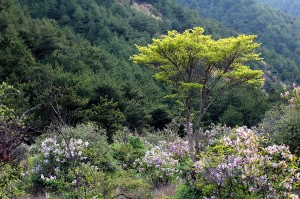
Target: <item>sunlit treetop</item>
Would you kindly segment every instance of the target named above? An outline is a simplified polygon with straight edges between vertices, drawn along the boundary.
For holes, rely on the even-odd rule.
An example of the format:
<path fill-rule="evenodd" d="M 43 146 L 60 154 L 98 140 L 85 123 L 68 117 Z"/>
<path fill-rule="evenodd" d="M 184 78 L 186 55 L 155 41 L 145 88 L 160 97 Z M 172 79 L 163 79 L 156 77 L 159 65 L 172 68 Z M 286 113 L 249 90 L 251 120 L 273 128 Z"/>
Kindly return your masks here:
<path fill-rule="evenodd" d="M 155 78 L 171 85 L 176 92 L 170 96 L 179 98 L 178 102 L 183 106 L 185 110 L 186 132 L 188 136 L 189 144 L 189 152 L 193 161 L 197 160 L 195 156 L 201 149 L 200 143 L 201 139 L 200 133 L 203 125 L 202 121 L 207 110 L 211 105 L 215 101 L 227 90 L 244 84 L 261 85 L 263 81 L 262 74 L 264 73 L 260 70 L 252 70 L 246 64 L 250 61 L 257 61 L 261 59 L 255 50 L 260 44 L 254 42 L 256 36 L 252 35 L 247 36 L 243 35 L 215 40 L 210 36 L 204 34 L 204 29 L 200 27 L 196 27 L 185 31 L 181 34 L 176 31 L 169 31 L 167 35 L 164 35 L 160 38 L 152 40 L 152 43 L 144 47 L 140 46 L 136 46 L 139 52 L 138 54 L 132 56 L 131 59 L 136 63 L 150 66 L 155 72 Z M 190 125 L 192 108 L 191 101 L 198 98 L 199 106 L 197 127 L 199 131 L 194 131 Z"/>
<path fill-rule="evenodd" d="M 167 82 L 176 86 L 184 87 L 199 88 L 201 89 L 205 86 L 213 86 L 215 81 L 222 80 L 228 84 L 241 83 L 246 83 L 256 85 L 260 85 L 263 81 L 262 77 L 263 73 L 261 70 L 251 70 L 246 64 L 247 62 L 261 60 L 259 54 L 254 51 L 260 44 L 254 42 L 256 36 L 252 35 L 240 35 L 236 37 L 232 37 L 215 40 L 209 35 L 204 35 L 204 29 L 200 27 L 196 27 L 185 31 L 181 34 L 176 31 L 169 31 L 167 35 L 164 35 L 157 39 L 153 39 L 151 44 L 144 46 L 136 46 L 139 52 L 138 54 L 132 56 L 131 58 L 135 63 L 140 64 L 149 65 L 155 72 L 155 78 L 162 81 Z"/>

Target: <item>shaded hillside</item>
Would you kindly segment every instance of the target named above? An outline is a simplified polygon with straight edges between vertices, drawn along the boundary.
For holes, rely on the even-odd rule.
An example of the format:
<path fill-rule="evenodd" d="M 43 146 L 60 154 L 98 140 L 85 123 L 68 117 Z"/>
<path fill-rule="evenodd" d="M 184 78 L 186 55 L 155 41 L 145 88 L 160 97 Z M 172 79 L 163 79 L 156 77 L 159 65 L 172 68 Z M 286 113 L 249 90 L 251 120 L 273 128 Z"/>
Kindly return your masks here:
<path fill-rule="evenodd" d="M 171 115 L 178 114 L 175 108 L 171 109 L 175 104 L 169 100 L 163 98 L 169 90 L 152 79 L 152 74 L 148 69 L 134 64 L 127 59 L 135 50 L 134 44 L 145 44 L 153 38 L 170 29 L 177 28 L 181 30 L 198 25 L 205 26 L 210 26 L 210 22 L 203 22 L 197 15 L 177 6 L 170 2 L 165 6 L 163 14 L 149 4 L 139 4 L 111 1 L 56 1 L 22 1 L 23 6 L 29 7 L 31 12 L 27 12 L 12 0 L 3 0 L 0 5 L 0 25 L 1 29 L 0 38 L 1 45 L 0 54 L 0 80 L 5 81 L 19 89 L 24 95 L 23 103 L 14 105 L 20 112 L 34 108 L 28 122 L 33 123 L 38 129 L 43 128 L 61 117 L 69 124 L 73 124 L 90 121 L 95 122 L 107 130 L 109 134 L 126 126 L 133 130 L 151 126 L 161 128 L 170 121 Z M 208 32 L 214 32 L 216 37 L 220 35 L 228 35 L 232 32 L 225 29 L 219 24 L 212 24 Z M 144 9 L 148 9 L 150 14 L 144 14 Z"/>
<path fill-rule="evenodd" d="M 161 128 L 169 121 L 170 115 L 174 114 L 170 108 L 175 104 L 169 100 L 163 99 L 167 90 L 163 87 L 157 85 L 148 69 L 135 65 L 129 61 L 129 57 L 135 52 L 134 44 L 146 45 L 152 38 L 172 29 L 182 30 L 196 26 L 208 27 L 208 33 L 214 33 L 215 37 L 228 36 L 235 33 L 223 27 L 218 23 L 207 20 L 203 20 L 195 13 L 181 7 L 170 1 L 161 1 L 158 9 L 149 4 L 112 1 L 71 1 L 47 1 L 23 0 L 19 2 L 28 8 L 30 15 L 36 18 L 33 22 L 42 20 L 46 23 L 52 23 L 54 27 L 50 26 L 51 31 L 44 28 L 43 32 L 49 35 L 41 35 L 38 26 L 36 33 L 41 40 L 49 36 L 50 42 L 57 42 L 58 47 L 49 51 L 34 47 L 28 47 L 33 55 L 40 64 L 47 65 L 46 69 L 39 68 L 41 73 L 46 73 L 49 69 L 57 71 L 58 75 L 51 71 L 41 76 L 48 78 L 49 74 L 53 79 L 48 83 L 33 85 L 41 90 L 47 88 L 49 84 L 53 85 L 52 81 L 59 79 L 57 84 L 54 84 L 54 88 L 60 90 L 64 86 L 71 94 L 70 99 L 60 102 L 61 107 L 67 108 L 66 115 L 76 115 L 77 122 L 88 121 L 95 121 L 111 131 L 118 129 L 124 124 L 132 129 L 150 126 Z M 70 100 L 78 95 L 85 99 L 81 104 L 69 104 Z M 60 40 L 67 33 L 73 36 L 67 39 L 65 44 L 61 44 Z M 48 95 L 42 99 L 49 99 L 52 94 L 44 91 Z M 70 84 L 65 83 L 62 79 L 69 79 Z M 112 109 L 112 115 L 104 115 Z M 33 99 L 39 100 L 41 96 L 37 95 Z M 71 114 L 69 109 L 79 111 Z M 62 92 L 62 99 L 66 94 Z M 34 101 L 32 105 L 40 102 Z M 42 119 L 48 121 L 49 117 Z M 35 43 L 27 45 L 35 46 Z M 176 109 L 172 110 L 177 114 Z"/>
<path fill-rule="evenodd" d="M 259 2 L 268 4 L 275 8 L 282 10 L 283 12 L 292 16 L 294 16 L 300 19 L 300 1 L 298 0 L 260 0 Z"/>
<path fill-rule="evenodd" d="M 262 43 L 264 48 L 263 52 L 263 56 L 266 62 L 271 65 L 271 74 L 277 75 L 284 81 L 290 82 L 297 81 L 299 82 L 299 72 L 300 60 L 299 56 L 300 50 L 300 39 L 298 34 L 300 30 L 300 21 L 266 5 L 260 4 L 253 0 L 232 1 L 226 0 L 178 0 L 181 3 L 197 9 L 202 16 L 215 19 L 223 23 L 226 27 L 234 29 L 240 33 L 253 34 L 258 35 L 258 40 Z"/>
<path fill-rule="evenodd" d="M 67 122 L 74 123 L 89 121 L 94 121 L 111 132 L 120 129 L 125 125 L 133 129 L 143 127 L 147 125 L 164 125 L 169 119 L 169 112 L 166 106 L 162 104 L 162 98 L 165 94 L 165 89 L 154 81 L 150 72 L 144 68 L 131 64 L 128 60 L 118 58 L 122 53 L 112 53 L 110 49 L 120 50 L 127 53 L 134 48 L 124 44 L 123 48 L 112 45 L 95 45 L 76 34 L 68 27 L 60 27 L 54 19 L 33 19 L 19 6 L 9 0 L 5 0 L 0 3 L 0 24 L 1 28 L 0 39 L 1 44 L 0 55 L 0 79 L 13 85 L 25 93 L 27 101 L 26 107 L 37 107 L 34 111 L 35 115 L 33 120 L 39 126 L 47 125 L 59 117 L 58 112 Z M 159 111 L 166 116 L 159 121 L 153 121 L 152 115 Z M 121 40 L 116 40 L 114 45 L 122 45 Z M 117 37 L 115 32 L 112 37 Z"/>
<path fill-rule="evenodd" d="M 98 1 L 94 0 L 86 1 L 54 1 L 20 0 L 20 4 L 28 10 L 26 11 L 11 0 L 1 1 L 1 35 L 0 64 L 2 69 L 0 73 L 1 81 L 6 81 L 25 93 L 24 99 L 26 103 L 16 107 L 26 110 L 35 107 L 30 121 L 43 128 L 56 120 L 61 116 L 70 124 L 75 124 L 83 122 L 94 122 L 107 130 L 109 135 L 125 126 L 133 130 L 152 126 L 156 128 L 163 128 L 165 124 L 169 122 L 172 116 L 181 114 L 175 102 L 164 97 L 170 90 L 153 79 L 152 74 L 147 68 L 133 64 L 128 58 L 136 51 L 134 44 L 144 45 L 168 30 L 176 29 L 180 31 L 197 26 L 205 27 L 206 34 L 211 34 L 216 38 L 227 37 L 238 33 L 225 27 L 221 23 L 208 19 L 202 19 L 196 12 L 171 1 L 158 0 L 153 2 L 107 1 Z M 226 108 L 229 104 L 224 104 L 220 112 L 213 112 L 214 121 L 218 121 L 218 117 Z M 261 64 L 254 67 L 264 67 Z"/>

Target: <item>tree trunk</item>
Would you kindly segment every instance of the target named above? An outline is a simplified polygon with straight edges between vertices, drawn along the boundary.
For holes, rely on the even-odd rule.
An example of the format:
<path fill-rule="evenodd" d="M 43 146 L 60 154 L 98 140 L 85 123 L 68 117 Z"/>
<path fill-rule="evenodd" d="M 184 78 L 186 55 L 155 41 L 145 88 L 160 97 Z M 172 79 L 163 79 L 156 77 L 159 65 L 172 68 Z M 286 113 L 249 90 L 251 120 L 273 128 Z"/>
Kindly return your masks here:
<path fill-rule="evenodd" d="M 202 125 L 203 119 L 205 112 L 205 107 L 206 99 L 205 101 L 206 96 L 205 94 L 205 90 L 203 90 L 200 96 L 200 105 L 199 110 L 198 125 L 198 129 L 195 133 L 195 146 L 196 154 L 200 153 L 201 149 L 200 142 L 202 130 Z"/>
<path fill-rule="evenodd" d="M 189 151 L 190 156 L 192 159 L 194 163 L 196 160 L 194 148 L 193 130 L 193 129 L 191 121 L 191 116 L 189 108 L 187 106 L 186 111 L 186 122 L 185 126 L 188 139 Z"/>

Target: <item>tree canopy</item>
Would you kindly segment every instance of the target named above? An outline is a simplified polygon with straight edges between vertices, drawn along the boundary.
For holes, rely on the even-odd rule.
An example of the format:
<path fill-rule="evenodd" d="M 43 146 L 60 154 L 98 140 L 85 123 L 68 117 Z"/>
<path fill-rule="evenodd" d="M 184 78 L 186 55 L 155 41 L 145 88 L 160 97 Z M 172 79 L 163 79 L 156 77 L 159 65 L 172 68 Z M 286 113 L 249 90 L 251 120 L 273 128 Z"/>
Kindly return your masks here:
<path fill-rule="evenodd" d="M 188 136 L 191 138 L 190 126 L 191 100 L 196 96 L 199 100 L 199 106 L 197 127 L 201 128 L 204 115 L 211 104 L 227 90 L 245 83 L 253 85 L 260 85 L 263 81 L 262 74 L 264 73 L 260 70 L 253 70 L 245 64 L 249 61 L 255 61 L 260 60 L 259 54 L 254 51 L 260 44 L 253 42 L 256 36 L 252 35 L 243 35 L 215 40 L 210 36 L 204 34 L 204 29 L 200 27 L 186 30 L 182 34 L 175 31 L 170 31 L 165 35 L 158 39 L 153 39 L 152 43 L 144 47 L 137 46 L 139 53 L 130 57 L 135 63 L 149 65 L 155 72 L 155 78 L 171 85 L 176 91 L 175 95 L 180 99 L 186 110 L 186 127 Z M 200 130 L 195 135 L 196 150 L 199 151 Z M 194 143 L 190 139 L 190 146 Z M 190 152 L 194 151 L 192 146 Z"/>
<path fill-rule="evenodd" d="M 181 34 L 176 31 L 170 31 L 160 39 L 153 39 L 152 43 L 145 47 L 137 46 L 140 53 L 131 57 L 135 63 L 146 64 L 151 64 L 157 72 L 154 76 L 160 80 L 175 83 L 185 88 L 192 87 L 203 88 L 204 84 L 210 80 L 222 77 L 230 79 L 231 81 L 236 80 L 254 84 L 261 83 L 261 79 L 262 71 L 258 70 L 252 70 L 243 64 L 246 62 L 252 60 L 259 60 L 259 54 L 252 51 L 260 45 L 257 43 L 252 43 L 256 36 L 252 35 L 248 36 L 244 35 L 216 40 L 212 39 L 211 36 L 203 35 L 204 29 L 196 26 L 196 28 L 187 30 Z"/>

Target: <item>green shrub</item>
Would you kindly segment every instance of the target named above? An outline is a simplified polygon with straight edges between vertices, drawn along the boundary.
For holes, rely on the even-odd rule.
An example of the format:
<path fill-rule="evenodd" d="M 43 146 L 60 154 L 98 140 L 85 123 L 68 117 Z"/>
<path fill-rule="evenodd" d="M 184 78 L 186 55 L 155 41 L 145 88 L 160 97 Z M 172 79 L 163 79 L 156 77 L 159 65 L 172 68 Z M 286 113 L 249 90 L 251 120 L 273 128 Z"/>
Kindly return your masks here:
<path fill-rule="evenodd" d="M 23 196 L 25 196 L 25 185 L 22 181 L 24 177 L 22 176 L 23 170 L 21 165 L 11 165 L 7 163 L 3 165 L 1 165 L 0 174 L 0 198 L 4 199 L 19 198 Z"/>
<path fill-rule="evenodd" d="M 294 153 L 298 156 L 300 156 L 299 146 L 300 140 L 300 87 L 294 87 L 294 90 L 290 92 L 288 91 L 280 95 L 288 100 L 288 105 L 282 105 L 278 107 L 274 107 L 269 111 L 267 112 L 263 121 L 260 125 L 261 129 L 263 129 L 266 134 L 270 137 L 270 141 L 277 144 L 283 144 L 288 145 L 292 153 Z"/>
<path fill-rule="evenodd" d="M 165 199 L 201 199 L 204 198 L 198 195 L 200 194 L 198 194 L 196 189 L 190 186 L 185 185 L 181 185 L 181 186 L 177 188 L 176 193 L 177 194 L 173 197 L 167 198 Z"/>
<path fill-rule="evenodd" d="M 128 135 L 128 137 L 125 141 L 121 142 L 117 140 L 116 139 L 115 143 L 110 146 L 112 150 L 113 156 L 119 163 L 124 169 L 130 169 L 134 168 L 134 164 L 135 160 L 142 157 L 145 153 L 147 149 L 146 146 L 141 138 L 136 136 Z"/>

